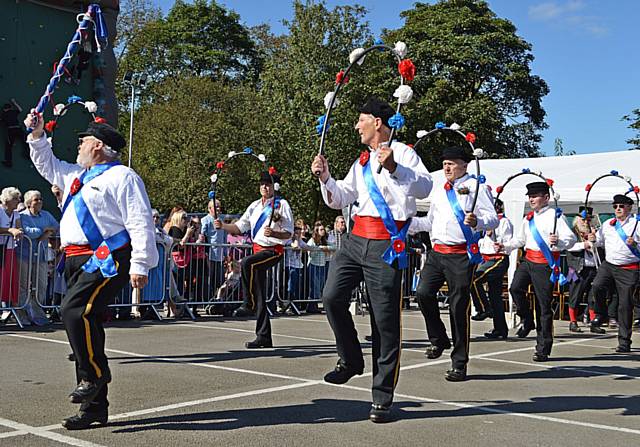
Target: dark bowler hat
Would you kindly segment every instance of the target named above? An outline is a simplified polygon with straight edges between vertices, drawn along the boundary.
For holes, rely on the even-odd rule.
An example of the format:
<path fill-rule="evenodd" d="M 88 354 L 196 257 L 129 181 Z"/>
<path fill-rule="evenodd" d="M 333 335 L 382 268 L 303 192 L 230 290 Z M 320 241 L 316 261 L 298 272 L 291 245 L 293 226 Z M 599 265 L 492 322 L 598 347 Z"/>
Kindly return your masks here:
<path fill-rule="evenodd" d="M 457 146 L 455 147 L 450 147 L 443 149 L 441 159 L 442 161 L 447 160 L 458 160 L 456 159 L 462 160 L 468 163 L 471 161 L 471 155 L 467 153 L 467 151 L 462 147 Z"/>
<path fill-rule="evenodd" d="M 390 126 L 388 122 L 391 117 L 395 114 L 395 110 L 387 103 L 383 101 L 376 97 L 370 97 L 365 104 L 360 107 L 359 112 L 372 115 L 377 118 L 381 119 L 384 125 L 390 128 Z"/>
<path fill-rule="evenodd" d="M 549 194 L 550 189 L 548 184 L 545 182 L 542 181 L 538 182 L 533 182 L 526 185 L 527 190 L 526 195 L 530 195 L 528 196 L 539 194 Z"/>
<path fill-rule="evenodd" d="M 91 122 L 88 126 L 86 131 L 78 134 L 79 137 L 93 136 L 101 141 L 112 149 L 118 151 L 125 147 L 126 142 L 122 135 L 115 129 L 108 124 L 104 123 Z"/>
<path fill-rule="evenodd" d="M 593 208 L 591 207 L 586 207 L 582 205 L 580 206 L 579 207 L 579 213 L 581 213 L 586 210 L 586 214 L 589 215 L 593 215 Z"/>
<path fill-rule="evenodd" d="M 613 198 L 613 204 L 633 205 L 633 201 L 630 197 L 620 194 L 616 194 Z"/>
<path fill-rule="evenodd" d="M 265 171 L 261 173 L 259 182 L 262 184 L 264 183 L 268 184 L 272 184 L 272 179 L 273 177 L 273 182 L 278 183 L 280 183 L 281 177 L 277 174 L 270 175 L 268 172 Z"/>

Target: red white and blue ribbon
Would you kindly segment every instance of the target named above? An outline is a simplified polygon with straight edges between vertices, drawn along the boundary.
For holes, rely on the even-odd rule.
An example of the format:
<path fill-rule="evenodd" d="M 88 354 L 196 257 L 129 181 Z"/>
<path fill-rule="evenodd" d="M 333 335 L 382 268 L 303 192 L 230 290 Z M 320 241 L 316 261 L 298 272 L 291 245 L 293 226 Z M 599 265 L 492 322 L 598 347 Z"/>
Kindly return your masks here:
<path fill-rule="evenodd" d="M 565 285 L 568 281 L 567 279 L 561 271 L 559 263 L 559 257 L 555 258 L 549 247 L 540 234 L 535 223 L 535 219 L 534 216 L 528 216 L 529 224 L 529 228 L 534 239 L 544 256 L 552 272 L 550 276 L 550 281 L 555 284 L 557 281 L 561 285 Z"/>
<path fill-rule="evenodd" d="M 465 214 L 462 209 L 457 198 L 457 196 L 449 181 L 445 185 L 446 195 L 454 215 L 456 218 L 465 238 L 467 247 L 467 252 L 469 259 L 472 264 L 480 264 L 484 261 L 479 251 L 478 243 L 482 236 L 482 232 L 474 232 L 468 225 L 464 224 Z"/>

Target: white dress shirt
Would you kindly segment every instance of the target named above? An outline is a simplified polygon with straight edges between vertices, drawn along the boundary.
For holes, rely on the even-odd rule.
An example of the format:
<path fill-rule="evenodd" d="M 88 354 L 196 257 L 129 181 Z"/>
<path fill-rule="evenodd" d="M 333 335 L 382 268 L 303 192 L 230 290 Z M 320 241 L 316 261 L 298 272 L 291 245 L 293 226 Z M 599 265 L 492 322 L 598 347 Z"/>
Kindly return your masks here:
<path fill-rule="evenodd" d="M 251 203 L 239 220 L 234 223 L 242 233 L 253 230 L 262 213 L 264 208 L 272 202 L 272 198 L 265 201 L 261 198 Z M 293 221 L 291 209 L 287 201 L 281 198 L 278 210 L 281 217 L 277 222 L 273 221 L 270 227 L 277 231 L 286 231 L 293 235 Z M 264 232 L 270 217 L 267 217 L 267 219 L 257 233 L 255 237 L 252 237 L 253 242 L 264 247 L 269 247 L 277 245 L 283 245 L 284 241 L 281 239 L 273 237 L 265 237 Z"/>
<path fill-rule="evenodd" d="M 565 250 L 574 245 L 576 241 L 576 237 L 568 224 L 564 215 L 561 215 L 557 220 L 556 234 L 558 235 L 558 241 L 556 246 L 551 247 L 549 241 L 549 236 L 553 233 L 554 219 L 556 210 L 546 205 L 544 208 L 534 213 L 534 221 L 537 229 L 540 235 L 552 251 L 560 251 Z M 529 220 L 525 217 L 522 222 L 518 231 L 515 235 L 512 240 L 504 244 L 506 251 L 511 251 L 515 249 L 523 247 L 527 250 L 541 251 L 540 248 L 532 235 L 529 226 Z"/>
<path fill-rule="evenodd" d="M 108 238 L 124 230 L 129 234 L 132 248 L 130 274 L 134 274 L 147 276 L 149 270 L 158 264 L 158 254 L 155 243 L 155 233 L 150 204 L 143 181 L 133 170 L 123 165 L 117 165 L 84 184 L 80 192 L 103 238 Z M 38 172 L 49 182 L 63 187 L 63 204 L 69 194 L 72 182 L 86 170 L 82 166 L 57 159 L 53 154 L 50 143 L 44 136 L 34 140 L 30 134 L 28 140 L 31 158 Z M 62 248 L 69 245 L 87 245 L 89 242 L 80 226 L 74 206 L 70 204 L 60 220 L 60 235 Z"/>
<path fill-rule="evenodd" d="M 493 232 L 493 236 L 486 235 L 480 240 L 479 244 L 480 254 L 491 255 L 498 254 L 494 247 L 494 243 L 505 244 L 513 238 L 513 226 L 510 220 L 506 216 L 499 215 L 499 223 L 497 227 Z"/>
<path fill-rule="evenodd" d="M 428 215 L 424 217 L 413 219 L 409 231 L 411 233 L 425 231 L 430 233 L 431 241 L 436 244 L 455 245 L 466 243 L 464 235 L 447 197 L 445 186 L 441 185 L 434 190 Z M 490 191 L 485 185 L 481 184 L 474 213 L 477 218 L 477 226 L 472 230 L 481 231 L 493 229 L 499 225 L 498 217 L 493 204 L 493 199 Z M 476 186 L 476 180 L 468 174 L 455 180 L 453 186 L 461 209 L 465 212 L 470 211 Z"/>
<path fill-rule="evenodd" d="M 432 181 L 431 176 L 415 151 L 402 143 L 394 141 L 391 146 L 397 167 L 393 174 L 384 169 L 378 175 L 377 171 L 379 166 L 377 159 L 378 150 L 370 150 L 370 166 L 374 180 L 391 211 L 395 220 L 405 221 L 417 214 L 415 198 L 421 199 L 428 196 L 432 187 Z M 380 217 L 378 211 L 369 195 L 368 189 L 363 176 L 363 168 L 357 159 L 343 180 L 337 181 L 330 177 L 325 184 L 321 183 L 322 196 L 328 207 L 335 209 L 341 209 L 358 200 L 357 216 Z"/>
<path fill-rule="evenodd" d="M 604 246 L 605 250 L 605 257 L 606 261 L 614 265 L 623 265 L 640 262 L 640 259 L 633 254 L 627 245 L 622 239 L 615 228 L 611 223 L 615 223 L 615 218 L 604 222 L 596 234 L 596 246 Z M 635 217 L 629 216 L 621 225 L 627 236 L 631 235 L 635 225 Z M 637 245 L 640 241 L 640 233 L 636 231 L 633 238 Z"/>

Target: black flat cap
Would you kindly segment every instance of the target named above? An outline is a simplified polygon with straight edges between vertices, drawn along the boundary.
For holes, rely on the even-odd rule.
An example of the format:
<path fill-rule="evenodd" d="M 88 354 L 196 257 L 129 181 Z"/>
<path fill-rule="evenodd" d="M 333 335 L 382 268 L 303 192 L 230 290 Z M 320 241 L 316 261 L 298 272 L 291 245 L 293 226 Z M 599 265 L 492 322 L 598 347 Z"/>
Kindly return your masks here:
<path fill-rule="evenodd" d="M 549 185 L 545 182 L 540 181 L 542 182 L 533 182 L 526 185 L 527 190 L 526 195 L 530 195 L 529 196 L 537 194 L 549 194 L 550 189 Z"/>
<path fill-rule="evenodd" d="M 586 207 L 582 205 L 580 206 L 579 207 L 579 212 L 581 213 L 586 210 L 588 216 L 589 215 L 593 215 L 593 209 L 592 207 L 588 207 L 584 208 Z"/>
<path fill-rule="evenodd" d="M 360 107 L 359 112 L 361 113 L 370 114 L 377 118 L 381 119 L 384 125 L 390 128 L 390 126 L 388 122 L 391 117 L 395 114 L 395 110 L 387 103 L 383 101 L 376 97 L 370 97 L 365 104 Z"/>
<path fill-rule="evenodd" d="M 441 161 L 448 160 L 462 160 L 466 162 L 470 162 L 472 158 L 470 154 L 462 147 L 457 146 L 455 147 L 450 147 L 443 149 L 441 157 Z"/>
<path fill-rule="evenodd" d="M 260 178 L 259 182 L 261 183 L 272 184 L 272 179 L 273 177 L 273 182 L 278 183 L 280 183 L 281 177 L 277 174 L 270 175 L 268 172 L 263 171 L 260 176 Z"/>
<path fill-rule="evenodd" d="M 613 198 L 613 204 L 633 205 L 633 201 L 630 197 L 620 194 L 616 194 Z"/>
<path fill-rule="evenodd" d="M 86 131 L 78 134 L 79 137 L 92 136 L 100 140 L 112 149 L 118 151 L 125 147 L 126 142 L 122 135 L 119 134 L 118 131 L 108 124 L 102 123 L 91 122 L 88 126 Z"/>

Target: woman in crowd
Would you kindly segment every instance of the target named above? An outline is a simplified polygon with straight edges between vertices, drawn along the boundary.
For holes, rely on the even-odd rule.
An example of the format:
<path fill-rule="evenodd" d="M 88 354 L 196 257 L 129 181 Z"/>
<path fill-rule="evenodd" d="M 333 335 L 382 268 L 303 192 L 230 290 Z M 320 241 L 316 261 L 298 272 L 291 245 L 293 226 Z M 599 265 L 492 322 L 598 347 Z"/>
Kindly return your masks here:
<path fill-rule="evenodd" d="M 188 216 L 184 210 L 178 210 L 172 214 L 168 234 L 173 238 L 174 244 L 172 251 L 172 258 L 175 265 L 175 279 L 179 294 L 185 299 L 189 300 L 189 287 L 185 287 L 188 279 L 188 269 L 191 262 L 192 254 L 192 249 L 187 245 L 195 233 L 195 227 L 188 225 L 189 221 Z"/>
<path fill-rule="evenodd" d="M 317 221 L 314 225 L 312 236 L 306 244 L 310 247 L 316 247 L 310 250 L 309 255 L 310 298 L 311 302 L 307 306 L 306 313 L 320 313 L 316 300 L 320 300 L 322 296 L 322 290 L 327 278 L 327 271 L 326 264 L 331 251 L 328 243 L 326 230 L 321 221 Z"/>
<path fill-rule="evenodd" d="M 16 244 L 23 234 L 21 226 L 20 216 L 16 209 L 21 200 L 21 193 L 16 187 L 7 187 L 2 190 L 0 194 L 0 300 L 3 306 L 18 306 L 19 276 L 19 268 L 15 251 Z M 10 314 L 5 312 L 2 316 L 2 321 L 6 321 Z"/>

